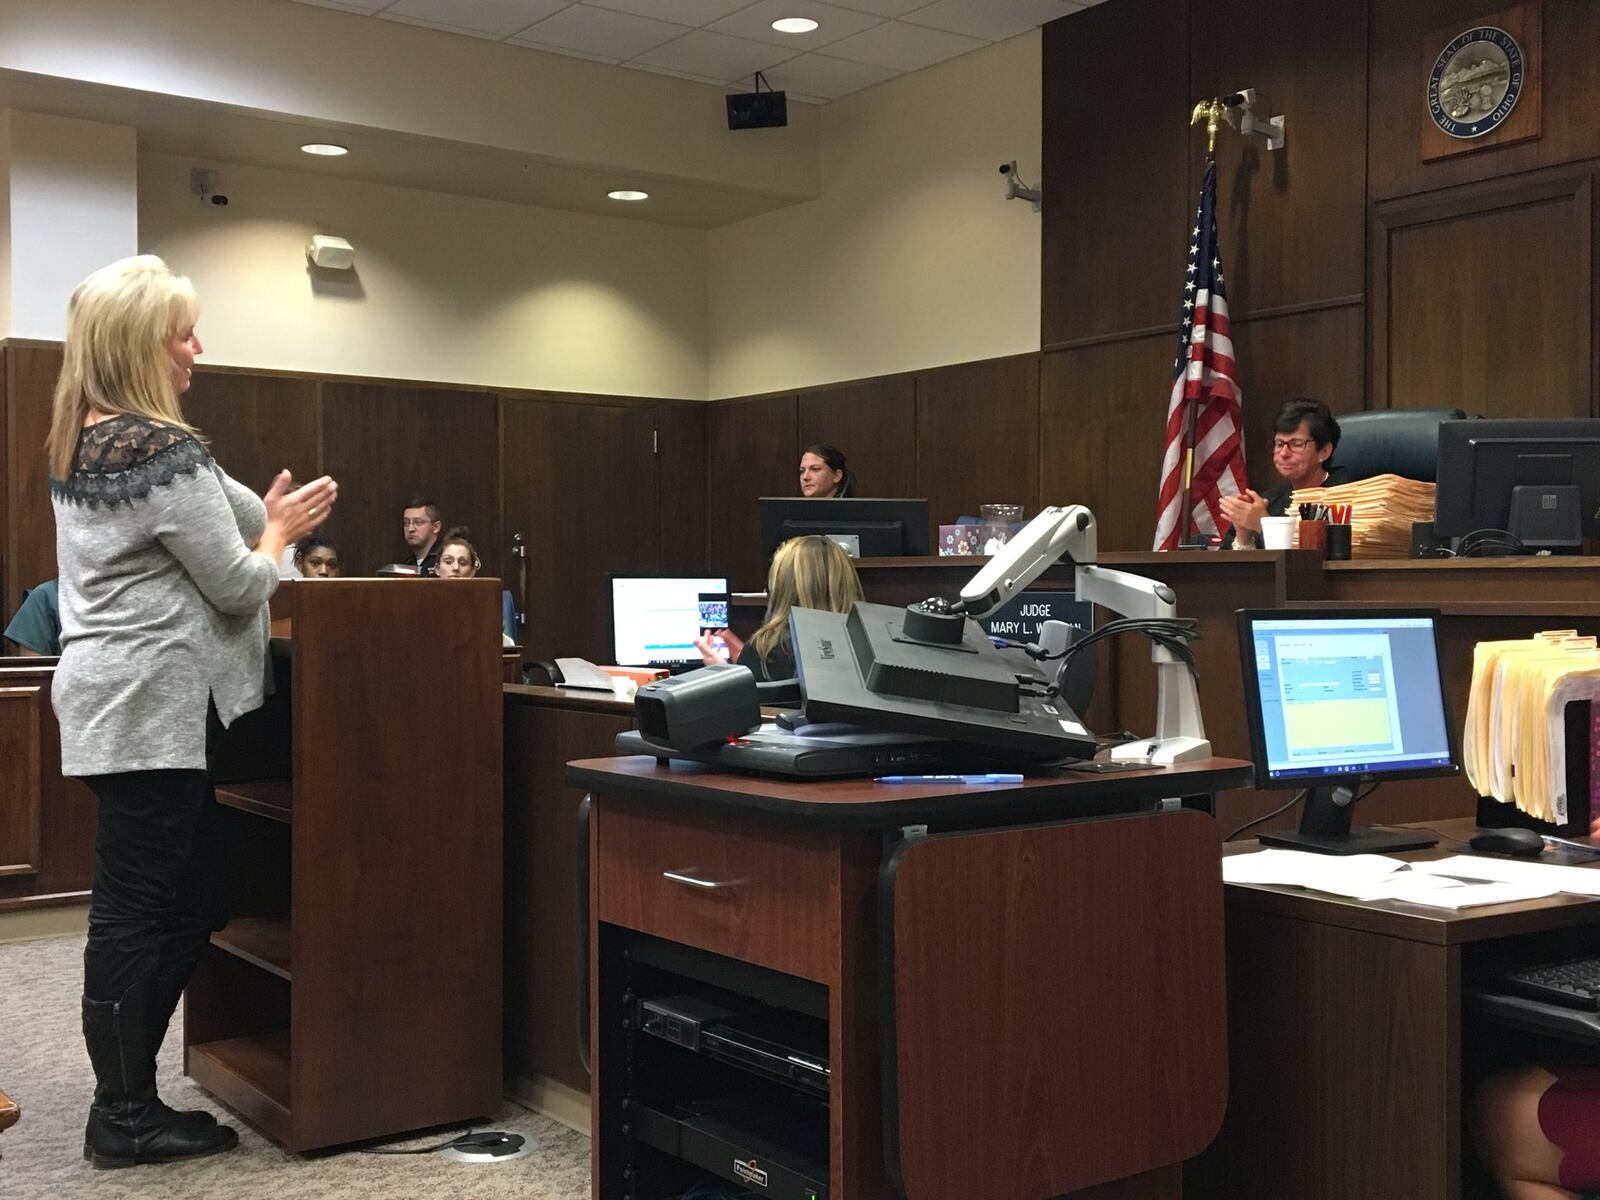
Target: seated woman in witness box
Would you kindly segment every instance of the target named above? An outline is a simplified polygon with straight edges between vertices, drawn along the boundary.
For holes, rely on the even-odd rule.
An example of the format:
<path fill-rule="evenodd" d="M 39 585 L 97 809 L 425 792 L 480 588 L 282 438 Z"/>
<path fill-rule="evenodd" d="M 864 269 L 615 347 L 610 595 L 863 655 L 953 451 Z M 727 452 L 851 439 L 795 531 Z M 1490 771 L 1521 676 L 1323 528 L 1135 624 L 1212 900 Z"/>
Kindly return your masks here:
<path fill-rule="evenodd" d="M 434 573 L 435 577 L 441 579 L 468 579 L 476 577 L 481 567 L 481 561 L 469 538 L 469 529 L 465 526 L 457 526 L 450 529 L 437 544 L 438 561 Z M 516 644 L 510 637 L 502 633 L 502 646 L 509 647 Z"/>
<path fill-rule="evenodd" d="M 329 538 L 317 535 L 305 539 L 296 545 L 293 556 L 294 566 L 303 578 L 338 578 L 341 574 L 341 560 L 337 548 Z"/>
<path fill-rule="evenodd" d="M 801 455 L 799 467 L 800 489 L 802 496 L 809 498 L 848 497 L 856 494 L 856 479 L 847 467 L 846 458 L 842 451 L 828 444 L 814 444 L 806 448 Z"/>
<path fill-rule="evenodd" d="M 695 644 L 707 666 L 724 662 L 713 641 L 720 638 L 728 647 L 728 656 L 739 665 L 750 669 L 761 682 L 795 678 L 796 664 L 789 627 L 790 608 L 799 607 L 843 613 L 864 596 L 853 562 L 838 545 L 818 535 L 796 537 L 781 544 L 774 555 L 768 578 L 768 602 L 764 620 L 747 645 L 725 628 L 695 639 Z"/>

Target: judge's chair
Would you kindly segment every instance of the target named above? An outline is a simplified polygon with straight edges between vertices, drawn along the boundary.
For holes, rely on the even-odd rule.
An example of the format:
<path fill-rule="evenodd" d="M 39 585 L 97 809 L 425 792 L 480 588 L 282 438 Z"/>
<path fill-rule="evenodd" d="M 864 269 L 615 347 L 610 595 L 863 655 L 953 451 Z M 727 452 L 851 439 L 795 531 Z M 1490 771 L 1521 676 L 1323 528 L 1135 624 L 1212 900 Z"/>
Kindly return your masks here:
<path fill-rule="evenodd" d="M 1386 409 L 1337 415 L 1341 434 L 1333 460 L 1350 471 L 1356 480 L 1389 473 L 1424 482 L 1435 482 L 1440 421 L 1465 419 L 1466 413 L 1456 409 Z"/>

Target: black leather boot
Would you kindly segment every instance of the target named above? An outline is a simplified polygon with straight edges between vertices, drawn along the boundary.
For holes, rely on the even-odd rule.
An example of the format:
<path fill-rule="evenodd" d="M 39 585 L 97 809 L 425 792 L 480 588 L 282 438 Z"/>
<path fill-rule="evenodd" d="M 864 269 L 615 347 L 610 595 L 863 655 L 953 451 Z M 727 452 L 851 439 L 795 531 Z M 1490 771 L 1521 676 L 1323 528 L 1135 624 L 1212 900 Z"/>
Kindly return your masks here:
<path fill-rule="evenodd" d="M 179 1114 L 158 1100 L 155 1083 L 155 1053 L 164 1035 L 168 1014 L 158 997 L 157 978 L 152 975 L 129 988 L 119 1000 L 107 1003 L 83 998 L 84 1037 L 98 1083 L 86 1130 L 86 1155 L 96 1168 L 114 1168 L 200 1157 L 234 1148 L 238 1141 L 236 1131 L 194 1114 Z"/>

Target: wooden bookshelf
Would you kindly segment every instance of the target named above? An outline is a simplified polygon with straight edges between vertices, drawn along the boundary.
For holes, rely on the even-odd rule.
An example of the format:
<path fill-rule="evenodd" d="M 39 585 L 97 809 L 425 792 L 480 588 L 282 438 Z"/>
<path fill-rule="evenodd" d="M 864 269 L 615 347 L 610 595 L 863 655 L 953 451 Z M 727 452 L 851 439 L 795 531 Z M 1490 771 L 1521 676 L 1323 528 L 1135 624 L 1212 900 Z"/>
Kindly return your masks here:
<path fill-rule="evenodd" d="M 261 781 L 220 784 L 216 789 L 218 803 L 277 821 L 292 822 L 293 785 L 288 781 Z"/>

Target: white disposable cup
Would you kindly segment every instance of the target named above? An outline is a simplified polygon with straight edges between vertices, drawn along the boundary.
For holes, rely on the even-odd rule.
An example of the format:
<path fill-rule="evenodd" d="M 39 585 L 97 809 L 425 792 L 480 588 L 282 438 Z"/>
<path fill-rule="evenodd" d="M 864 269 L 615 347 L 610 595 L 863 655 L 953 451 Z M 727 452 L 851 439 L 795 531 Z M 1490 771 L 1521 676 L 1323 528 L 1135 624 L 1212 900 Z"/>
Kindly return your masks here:
<path fill-rule="evenodd" d="M 1294 547 L 1298 518 L 1291 516 L 1264 516 L 1261 520 L 1261 528 L 1262 544 L 1265 549 L 1289 549 Z"/>

